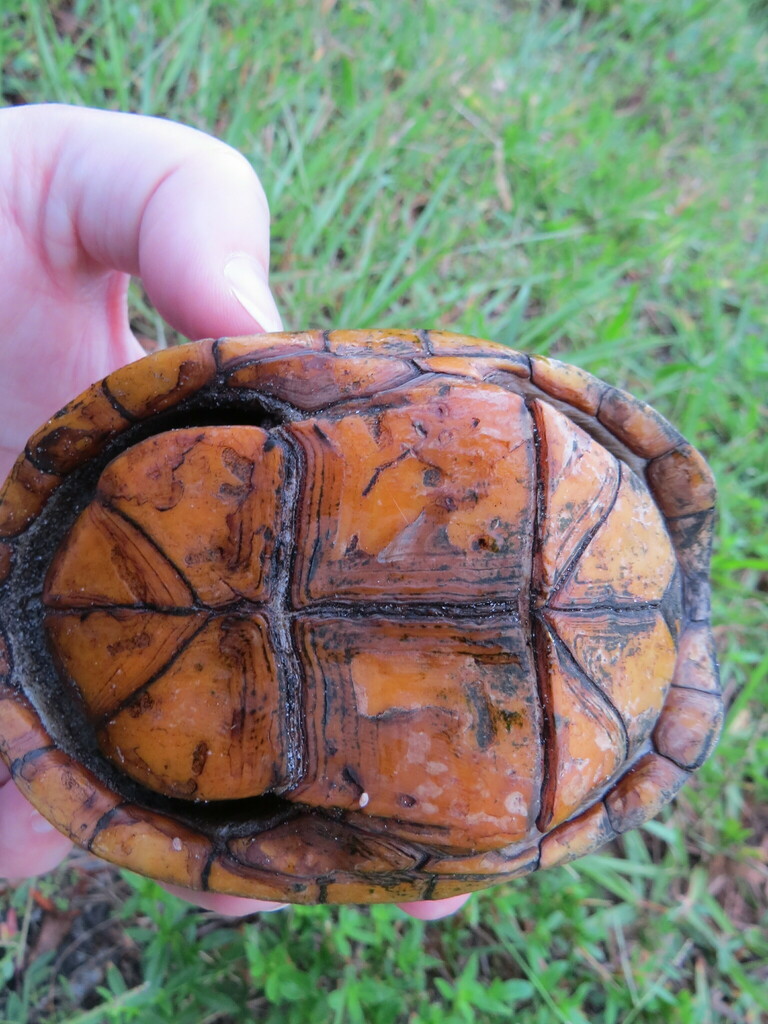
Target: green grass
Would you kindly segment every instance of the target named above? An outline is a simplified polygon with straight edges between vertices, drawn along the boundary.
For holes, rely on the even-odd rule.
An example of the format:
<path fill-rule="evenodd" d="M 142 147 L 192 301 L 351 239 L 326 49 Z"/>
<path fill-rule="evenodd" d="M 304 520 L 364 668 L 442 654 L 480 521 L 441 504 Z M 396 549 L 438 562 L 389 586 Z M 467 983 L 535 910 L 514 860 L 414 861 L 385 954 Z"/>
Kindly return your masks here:
<path fill-rule="evenodd" d="M 453 1 L 197 3 L 186 0 L 50 4 L 5 0 L 0 17 L 0 64 L 5 102 L 62 101 L 163 115 L 212 131 L 243 151 L 259 170 L 273 209 L 273 283 L 288 327 L 439 326 L 566 358 L 652 402 L 702 448 L 720 480 L 720 513 L 714 563 L 716 630 L 729 709 L 724 736 L 714 757 L 664 816 L 603 854 L 476 897 L 454 919 L 423 926 L 392 908 L 300 908 L 239 923 L 217 918 L 162 895 L 152 883 L 87 868 L 79 857 L 52 877 L 2 895 L 0 1020 L 62 1022 L 332 1021 L 343 1024 L 503 1021 L 626 1024 L 757 1024 L 768 1017 L 768 543 L 768 263 L 767 6 L 734 0 Z M 136 291 L 135 323 L 148 335 L 166 330 Z M 44 941 L 58 923 L 62 939 Z"/>

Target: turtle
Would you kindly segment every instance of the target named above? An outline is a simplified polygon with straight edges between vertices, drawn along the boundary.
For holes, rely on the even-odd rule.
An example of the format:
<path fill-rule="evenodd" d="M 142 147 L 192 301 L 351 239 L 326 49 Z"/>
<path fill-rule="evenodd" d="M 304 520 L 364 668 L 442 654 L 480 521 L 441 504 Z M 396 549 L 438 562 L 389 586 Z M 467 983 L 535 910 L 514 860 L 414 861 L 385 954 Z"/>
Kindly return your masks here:
<path fill-rule="evenodd" d="M 440 899 L 503 882 L 586 855 L 656 815 L 713 751 L 724 713 L 710 618 L 709 564 L 716 500 L 712 473 L 700 453 L 648 404 L 570 364 L 441 330 L 315 330 L 192 342 L 158 351 L 96 382 L 33 434 L 0 493 L 0 751 L 18 787 L 54 826 L 95 855 L 144 875 L 192 889 L 295 903 L 366 903 Z"/>

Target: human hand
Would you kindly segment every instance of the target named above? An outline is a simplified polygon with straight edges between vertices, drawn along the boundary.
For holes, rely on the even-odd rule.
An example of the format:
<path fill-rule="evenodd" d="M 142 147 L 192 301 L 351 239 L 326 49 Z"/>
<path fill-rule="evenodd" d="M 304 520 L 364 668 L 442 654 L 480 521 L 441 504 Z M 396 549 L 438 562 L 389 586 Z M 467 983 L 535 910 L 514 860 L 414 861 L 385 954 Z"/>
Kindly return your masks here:
<path fill-rule="evenodd" d="M 130 275 L 140 277 L 152 302 L 166 321 L 191 339 L 281 330 L 281 321 L 268 285 L 269 211 L 260 182 L 244 157 L 223 143 L 190 128 L 163 120 L 66 106 L 44 105 L 0 110 L 0 407 L 0 482 L 5 477 L 26 440 L 38 426 L 91 383 L 145 354 L 129 327 L 126 297 Z M 0 762 L 0 877 L 28 877 L 53 869 L 71 845 L 29 805 L 9 779 L 8 770 Z M 169 886 L 169 890 L 201 906 L 234 916 L 278 908 L 283 904 L 189 891 Z M 420 919 L 434 919 L 454 912 L 468 897 L 401 905 L 405 911 Z"/>

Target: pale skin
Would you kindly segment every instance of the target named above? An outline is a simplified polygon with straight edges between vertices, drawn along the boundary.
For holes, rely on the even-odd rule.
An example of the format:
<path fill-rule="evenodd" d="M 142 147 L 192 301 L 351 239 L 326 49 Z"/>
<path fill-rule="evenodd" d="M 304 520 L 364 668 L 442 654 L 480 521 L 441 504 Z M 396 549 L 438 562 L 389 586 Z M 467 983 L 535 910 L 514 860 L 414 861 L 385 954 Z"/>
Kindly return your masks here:
<path fill-rule="evenodd" d="M 151 300 L 167 322 L 191 339 L 281 330 L 280 317 L 268 285 L 269 213 L 265 196 L 256 174 L 243 156 L 221 142 L 188 127 L 159 119 L 47 104 L 0 110 L 0 480 L 4 479 L 31 432 L 92 382 L 145 354 L 129 327 L 126 296 L 130 275 L 140 277 Z M 8 771 L 0 761 L 0 877 L 19 879 L 49 872 L 66 856 L 71 844 L 31 807 L 9 779 Z M 283 904 L 167 888 L 197 905 L 234 916 L 280 909 Z M 426 921 L 453 914 L 469 897 L 400 904 L 412 916 Z"/>

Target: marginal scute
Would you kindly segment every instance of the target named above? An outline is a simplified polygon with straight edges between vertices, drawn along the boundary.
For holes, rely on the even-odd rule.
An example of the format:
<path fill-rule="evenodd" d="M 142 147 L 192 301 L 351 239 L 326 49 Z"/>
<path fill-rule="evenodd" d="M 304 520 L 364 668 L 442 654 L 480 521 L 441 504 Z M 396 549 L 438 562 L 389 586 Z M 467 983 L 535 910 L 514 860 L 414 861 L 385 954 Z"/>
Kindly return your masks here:
<path fill-rule="evenodd" d="M 237 338 L 221 338 L 215 344 L 215 352 L 217 363 L 221 371 L 228 375 L 239 369 L 256 364 L 263 360 L 290 358 L 306 352 L 321 352 L 325 350 L 324 332 L 317 330 L 304 332 L 284 332 Z"/>
<path fill-rule="evenodd" d="M 212 842 L 199 832 L 167 817 L 135 806 L 125 805 L 116 808 L 95 834 L 89 845 L 90 852 L 118 865 L 130 863 L 133 870 L 152 878 L 194 890 L 202 890 L 204 873 L 213 851 Z"/>
<path fill-rule="evenodd" d="M 522 851 L 519 843 L 512 846 L 465 857 L 432 857 L 424 864 L 424 870 L 437 876 L 447 875 L 504 876 L 513 877 L 529 873 L 538 866 L 539 852 L 537 845 L 530 846 L 524 843 Z"/>
<path fill-rule="evenodd" d="M 226 853 L 213 857 L 207 874 L 206 887 L 209 891 L 230 895 L 241 896 L 245 893 L 258 893 L 257 899 L 279 902 L 288 901 L 295 904 L 314 904 L 319 902 L 320 890 L 317 884 L 295 879 L 280 870 L 279 866 L 272 866 L 268 869 L 249 867 Z"/>
<path fill-rule="evenodd" d="M 327 335 L 327 350 L 344 357 L 356 356 L 363 358 L 385 355 L 407 358 L 429 354 L 418 332 L 403 330 L 391 330 L 373 329 L 371 330 L 334 330 Z"/>
<path fill-rule="evenodd" d="M 678 648 L 678 654 L 673 681 L 675 686 L 702 690 L 720 694 L 720 684 L 714 640 L 709 624 L 704 622 L 689 623 L 681 636 Z"/>
<path fill-rule="evenodd" d="M 692 514 L 669 519 L 666 524 L 683 575 L 687 615 L 691 620 L 708 623 L 710 618 L 710 590 L 709 567 L 715 520 L 715 509 L 711 508 Z"/>
<path fill-rule="evenodd" d="M 672 451 L 649 462 L 646 472 L 651 490 L 662 512 L 669 517 L 687 516 L 713 509 L 716 495 L 714 478 L 711 471 L 700 453 L 689 444 L 685 443 L 679 445 Z"/>
<path fill-rule="evenodd" d="M 14 781 L 23 794 L 62 832 L 75 842 L 87 846 L 95 832 L 99 821 L 116 806 L 118 801 L 114 793 L 91 773 L 83 768 L 60 750 L 50 749 L 24 761 L 14 773 Z"/>
<path fill-rule="evenodd" d="M 659 752 L 687 770 L 696 769 L 707 759 L 717 741 L 723 722 L 723 704 L 719 693 L 709 693 L 673 686 L 668 695 L 661 715 L 654 731 L 654 742 Z"/>
<path fill-rule="evenodd" d="M 488 876 L 464 874 L 452 877 L 444 876 L 440 877 L 426 890 L 419 895 L 421 899 L 437 900 L 446 899 L 474 892 L 487 887 L 489 881 Z M 527 872 L 522 869 L 498 875 L 494 880 L 494 885 L 515 880 Z M 527 871 L 533 870 L 533 865 Z"/>
<path fill-rule="evenodd" d="M 28 458 L 41 473 L 62 476 L 68 474 L 78 466 L 98 456 L 108 442 L 126 429 L 132 421 L 114 407 L 102 383 L 91 386 L 76 400 L 49 421 L 32 436 L 27 445 Z"/>
<path fill-rule="evenodd" d="M 563 402 L 591 416 L 596 415 L 601 399 L 607 387 L 602 381 L 580 368 L 544 356 L 531 356 L 531 380 L 549 396 Z"/>
<path fill-rule="evenodd" d="M 715 521 L 715 508 L 709 508 L 702 511 L 667 520 L 667 526 L 682 570 L 687 576 L 704 575 L 708 576 L 708 568 L 711 552 Z"/>
<path fill-rule="evenodd" d="M 564 823 L 543 838 L 541 846 L 540 868 L 546 868 L 559 866 L 594 852 L 616 837 L 616 832 L 612 826 L 603 802 L 599 801 L 576 817 Z"/>
<path fill-rule="evenodd" d="M 437 355 L 413 360 L 422 372 L 469 377 L 476 380 L 490 379 L 504 386 L 504 375 L 508 374 L 526 379 L 530 376 L 527 361 L 521 362 L 514 359 L 515 353 L 510 352 L 508 356 L 480 354 L 473 356 L 451 355 Z"/>
<path fill-rule="evenodd" d="M 605 801 L 612 827 L 620 834 L 639 827 L 652 817 L 656 816 L 665 804 L 669 803 L 689 776 L 688 772 L 667 758 L 655 753 L 647 753 L 633 766 L 606 795 Z"/>
<path fill-rule="evenodd" d="M 650 407 L 627 393 L 615 388 L 610 388 L 605 393 L 600 403 L 597 419 L 616 437 L 621 441 L 634 453 L 644 459 L 656 458 L 669 452 L 685 439 L 658 413 Z"/>
<path fill-rule="evenodd" d="M 12 538 L 23 532 L 40 514 L 49 497 L 62 482 L 62 476 L 40 471 L 26 456 L 20 455 L 0 491 L 0 537 Z"/>
<path fill-rule="evenodd" d="M 105 381 L 105 389 L 114 402 L 131 417 L 141 420 L 172 408 L 189 396 L 194 394 L 211 381 L 216 373 L 216 366 L 212 349 L 212 341 L 197 343 L 194 347 L 177 346 L 159 351 L 153 357 L 153 371 L 151 375 L 147 375 L 141 361 L 131 363 L 113 372 Z"/>
<path fill-rule="evenodd" d="M 41 724 L 36 712 L 26 697 L 10 685 L 8 671 L 10 666 L 9 653 L 3 640 L 2 661 L 2 673 L 0 673 L 0 754 L 8 765 L 12 765 L 32 753 L 50 745 L 51 741 Z"/>
<path fill-rule="evenodd" d="M 492 357 L 509 359 L 515 362 L 525 362 L 527 367 L 527 357 L 508 348 L 501 344 L 438 330 L 431 330 L 426 333 L 427 343 L 429 354 L 440 357 L 445 356 L 480 357 Z"/>

